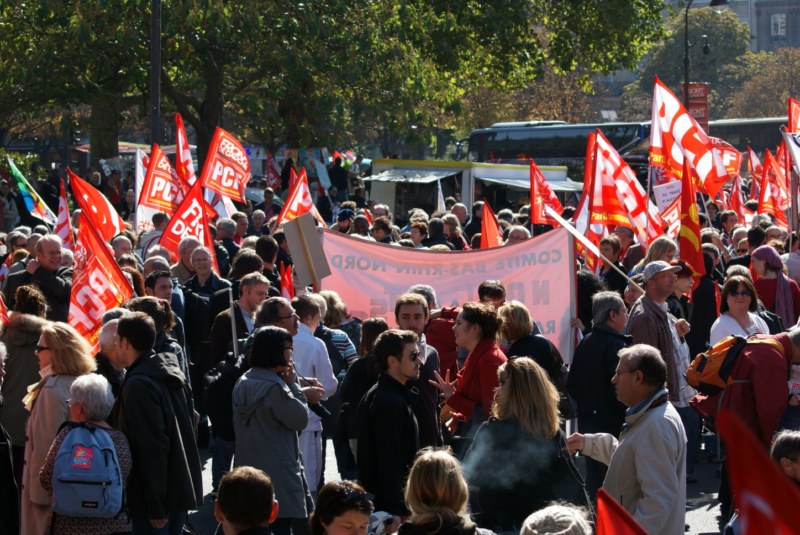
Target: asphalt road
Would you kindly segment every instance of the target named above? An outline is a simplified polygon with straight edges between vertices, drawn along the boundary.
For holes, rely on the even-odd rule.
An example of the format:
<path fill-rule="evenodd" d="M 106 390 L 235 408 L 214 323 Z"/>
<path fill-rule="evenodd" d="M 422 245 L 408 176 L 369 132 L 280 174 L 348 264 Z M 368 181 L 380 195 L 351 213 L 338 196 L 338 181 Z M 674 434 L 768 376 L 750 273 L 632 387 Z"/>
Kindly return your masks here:
<path fill-rule="evenodd" d="M 718 470 L 722 464 L 708 461 L 708 454 L 704 450 L 696 467 L 697 483 L 687 484 L 687 505 L 686 522 L 689 526 L 687 533 L 699 535 L 719 534 L 721 528 L 718 524 L 719 506 L 716 498 L 719 482 Z M 211 489 L 211 459 L 209 450 L 201 450 L 201 457 L 203 461 L 203 480 L 205 495 L 203 507 L 189 514 L 189 522 L 197 535 L 213 535 L 216 528 L 213 512 L 213 498 L 210 493 Z M 328 442 L 325 476 L 326 481 L 339 480 L 332 443 Z M 579 457 L 576 463 L 582 469 L 582 463 Z"/>

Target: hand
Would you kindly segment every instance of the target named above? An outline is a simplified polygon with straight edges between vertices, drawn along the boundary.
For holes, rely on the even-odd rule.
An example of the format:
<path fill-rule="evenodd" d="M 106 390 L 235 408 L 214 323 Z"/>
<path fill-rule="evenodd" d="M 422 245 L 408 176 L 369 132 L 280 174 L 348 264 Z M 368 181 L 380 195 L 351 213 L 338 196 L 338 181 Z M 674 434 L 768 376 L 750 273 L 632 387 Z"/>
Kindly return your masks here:
<path fill-rule="evenodd" d="M 570 322 L 570 327 L 579 329 L 580 331 L 584 331 L 585 327 L 580 318 L 575 317 L 577 318 L 573 318 Z"/>
<path fill-rule="evenodd" d="M 402 522 L 401 517 L 397 516 L 393 516 L 392 522 L 384 527 L 384 532 L 388 534 L 392 534 L 397 532 Z"/>
<path fill-rule="evenodd" d="M 324 389 L 316 386 L 309 386 L 301 388 L 301 390 L 305 396 L 308 403 L 312 405 L 317 403 L 321 400 L 325 393 Z"/>
<path fill-rule="evenodd" d="M 459 421 L 462 419 L 463 415 L 455 411 L 453 408 L 446 404 L 444 404 L 440 412 L 439 418 L 441 423 L 446 427 L 451 435 L 455 434 Z"/>
<path fill-rule="evenodd" d="M 149 522 L 151 526 L 155 529 L 160 529 L 167 525 L 168 521 L 168 518 L 163 518 L 161 519 L 150 519 Z"/>
<path fill-rule="evenodd" d="M 32 259 L 27 264 L 25 269 L 29 274 L 33 274 L 39 266 L 38 260 Z"/>
<path fill-rule="evenodd" d="M 676 321 L 675 326 L 678 335 L 682 338 L 690 332 L 691 328 L 690 324 L 684 319 L 680 319 Z"/>
<path fill-rule="evenodd" d="M 456 389 L 455 385 L 457 381 L 450 381 L 450 371 L 448 368 L 445 378 L 442 378 L 438 372 L 434 372 L 436 379 L 436 381 L 429 379 L 429 383 L 439 389 L 442 393 L 444 398 L 448 399 L 455 393 Z"/>
<path fill-rule="evenodd" d="M 291 361 L 289 363 L 281 374 L 283 378 L 287 385 L 290 384 L 295 383 L 296 379 L 296 375 L 294 369 L 293 362 Z"/>
<path fill-rule="evenodd" d="M 791 395 L 788 402 L 788 405 L 793 407 L 800 406 L 800 396 L 796 395 Z"/>
<path fill-rule="evenodd" d="M 301 378 L 300 381 L 301 386 L 305 387 L 307 386 L 311 386 L 315 387 L 324 388 L 322 384 L 320 383 L 318 379 L 314 378 Z"/>
<path fill-rule="evenodd" d="M 568 437 L 566 442 L 567 450 L 570 455 L 576 452 L 584 449 L 585 445 L 585 438 L 583 434 L 575 433 Z"/>

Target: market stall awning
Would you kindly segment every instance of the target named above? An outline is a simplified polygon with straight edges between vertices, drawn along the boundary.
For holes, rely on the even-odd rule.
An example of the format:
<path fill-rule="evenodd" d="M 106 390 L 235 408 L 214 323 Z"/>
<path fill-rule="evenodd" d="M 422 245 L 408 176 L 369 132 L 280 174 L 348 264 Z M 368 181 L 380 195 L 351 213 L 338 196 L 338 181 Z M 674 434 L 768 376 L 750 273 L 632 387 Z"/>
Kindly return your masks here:
<path fill-rule="evenodd" d="M 530 171 L 528 166 L 478 164 L 473 168 L 472 172 L 474 179 L 482 181 L 526 190 L 530 190 Z M 559 175 L 559 179 L 554 179 L 549 176 L 549 169 L 542 168 L 543 173 L 549 185 L 553 191 L 570 192 L 578 192 L 582 191 L 583 183 L 573 181 L 566 177 L 566 173 L 553 173 Z"/>
<path fill-rule="evenodd" d="M 447 170 L 443 171 L 424 170 L 414 169 L 391 169 L 372 176 L 364 177 L 365 181 L 397 182 L 404 183 L 415 183 L 426 184 L 458 174 L 460 171 Z"/>

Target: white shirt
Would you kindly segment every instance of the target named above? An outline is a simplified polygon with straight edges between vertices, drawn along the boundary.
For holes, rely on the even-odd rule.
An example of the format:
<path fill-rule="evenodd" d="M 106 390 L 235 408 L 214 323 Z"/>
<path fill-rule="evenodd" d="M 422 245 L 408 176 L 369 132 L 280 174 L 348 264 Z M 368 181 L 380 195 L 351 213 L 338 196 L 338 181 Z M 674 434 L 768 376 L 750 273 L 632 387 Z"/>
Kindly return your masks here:
<path fill-rule="evenodd" d="M 755 314 L 748 312 L 753 327 L 744 330 L 738 321 L 727 313 L 724 313 L 717 318 L 711 328 L 709 342 L 712 346 L 727 336 L 736 335 L 747 337 L 753 334 L 769 334 L 769 330 L 767 325 L 764 320 Z"/>
<path fill-rule="evenodd" d="M 315 337 L 310 328 L 303 323 L 299 323 L 298 332 L 293 338 L 293 359 L 296 371 L 298 375 L 308 379 L 315 378 L 320 382 L 325 390 L 323 400 L 334 394 L 338 387 L 338 382 L 333 372 L 325 343 L 321 340 Z M 305 431 L 318 431 L 322 429 L 321 418 L 309 410 L 309 418 Z"/>

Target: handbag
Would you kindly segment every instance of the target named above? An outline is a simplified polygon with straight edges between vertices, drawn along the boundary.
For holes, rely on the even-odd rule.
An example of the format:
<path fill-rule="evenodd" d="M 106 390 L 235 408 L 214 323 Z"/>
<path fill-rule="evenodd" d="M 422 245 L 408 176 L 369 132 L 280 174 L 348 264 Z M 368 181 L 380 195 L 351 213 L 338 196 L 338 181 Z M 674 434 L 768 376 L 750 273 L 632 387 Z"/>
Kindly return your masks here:
<path fill-rule="evenodd" d="M 565 462 L 572 477 L 580 487 L 584 500 L 584 505 L 588 511 L 591 521 L 594 522 L 595 518 L 595 512 L 592 500 L 588 494 L 585 481 L 576 467 L 572 458 L 567 449 L 566 438 L 563 432 L 559 431 L 558 434 L 559 435 L 560 447 L 559 452 L 561 457 Z"/>

